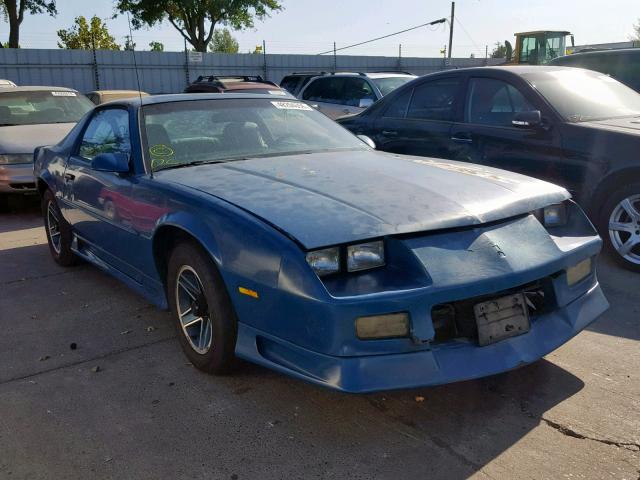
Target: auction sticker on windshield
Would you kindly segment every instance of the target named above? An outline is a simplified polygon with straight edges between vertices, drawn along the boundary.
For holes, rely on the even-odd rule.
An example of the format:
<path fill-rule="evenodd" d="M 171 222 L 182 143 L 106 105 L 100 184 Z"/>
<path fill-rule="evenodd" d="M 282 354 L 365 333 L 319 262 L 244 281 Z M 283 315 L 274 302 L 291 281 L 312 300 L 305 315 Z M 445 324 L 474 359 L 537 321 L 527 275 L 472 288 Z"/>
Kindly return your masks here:
<path fill-rule="evenodd" d="M 50 93 L 54 96 L 67 97 L 75 97 L 76 95 L 76 93 L 75 92 L 63 91 L 53 91 Z"/>
<path fill-rule="evenodd" d="M 311 107 L 304 103 L 297 102 L 275 101 L 270 101 L 274 106 L 279 109 L 292 110 L 306 110 L 310 111 L 313 110 Z"/>

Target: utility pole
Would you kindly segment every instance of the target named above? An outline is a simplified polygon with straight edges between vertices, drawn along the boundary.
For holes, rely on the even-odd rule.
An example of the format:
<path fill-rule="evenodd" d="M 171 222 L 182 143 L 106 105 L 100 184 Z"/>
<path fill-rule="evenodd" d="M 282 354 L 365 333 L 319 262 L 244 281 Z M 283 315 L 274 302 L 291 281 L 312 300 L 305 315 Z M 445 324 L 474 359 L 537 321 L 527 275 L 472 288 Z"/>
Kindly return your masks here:
<path fill-rule="evenodd" d="M 448 58 L 450 59 L 452 54 L 452 48 L 453 32 L 454 28 L 455 10 L 455 2 L 452 2 L 451 5 L 450 29 L 449 38 Z"/>
<path fill-rule="evenodd" d="M 263 66 L 264 80 L 268 80 L 267 62 L 266 51 L 266 43 L 264 39 L 262 43 L 263 47 L 262 49 L 263 51 Z"/>
<path fill-rule="evenodd" d="M 333 70 L 334 74 L 337 70 L 337 56 L 336 43 L 334 40 L 333 49 L 333 60 L 334 60 Z"/>
<path fill-rule="evenodd" d="M 489 65 L 488 64 L 488 45 L 486 45 L 485 48 L 485 66 Z"/>
<path fill-rule="evenodd" d="M 398 57 L 398 70 L 401 71 L 402 71 L 402 44 L 399 44 Z"/>

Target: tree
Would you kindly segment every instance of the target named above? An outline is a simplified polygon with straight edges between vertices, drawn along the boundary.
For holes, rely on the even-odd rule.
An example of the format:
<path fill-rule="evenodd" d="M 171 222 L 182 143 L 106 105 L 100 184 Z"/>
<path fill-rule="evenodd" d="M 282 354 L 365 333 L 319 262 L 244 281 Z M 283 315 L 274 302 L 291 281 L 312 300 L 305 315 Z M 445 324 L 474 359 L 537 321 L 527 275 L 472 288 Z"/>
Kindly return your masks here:
<path fill-rule="evenodd" d="M 638 23 L 634 24 L 633 28 L 634 30 L 634 37 L 632 40 L 640 41 L 640 20 L 639 18 Z"/>
<path fill-rule="evenodd" d="M 57 13 L 55 0 L 0 0 L 0 6 L 6 19 L 9 21 L 9 40 L 8 44 L 9 48 L 19 48 L 19 33 L 21 24 L 24 19 L 24 14 L 26 10 L 32 15 L 44 13 L 55 16 Z"/>
<path fill-rule="evenodd" d="M 133 42 L 132 38 L 130 35 L 126 35 L 125 37 L 125 41 L 124 50 L 131 51 L 135 50 L 136 44 L 137 43 Z"/>
<path fill-rule="evenodd" d="M 283 9 L 278 0 L 116 0 L 116 9 L 121 13 L 129 12 L 132 17 L 132 23 L 136 29 L 146 25 L 150 27 L 167 19 L 193 47 L 197 51 L 205 53 L 212 38 L 216 25 L 220 24 L 227 25 L 236 30 L 253 27 L 255 19 L 263 19 L 272 11 L 277 11 Z"/>
<path fill-rule="evenodd" d="M 496 42 L 495 47 L 492 52 L 490 56 L 492 57 L 490 58 L 506 58 L 507 54 L 507 50 L 506 45 L 499 42 Z"/>
<path fill-rule="evenodd" d="M 152 41 L 149 43 L 150 51 L 158 52 L 162 52 L 164 51 L 164 47 L 163 43 L 156 41 Z"/>
<path fill-rule="evenodd" d="M 229 30 L 225 28 L 226 29 L 220 30 L 215 30 L 211 42 L 209 45 L 209 51 L 216 53 L 228 53 L 233 54 L 238 53 L 239 49 L 239 45 L 237 41 L 231 34 Z"/>
<path fill-rule="evenodd" d="M 83 49 L 88 50 L 92 48 L 106 50 L 119 50 L 120 46 L 115 41 L 114 37 L 109 34 L 107 27 L 100 18 L 94 15 L 89 24 L 84 16 L 75 17 L 73 28 L 66 30 L 62 29 L 57 32 L 59 38 L 58 47 L 68 49 Z"/>

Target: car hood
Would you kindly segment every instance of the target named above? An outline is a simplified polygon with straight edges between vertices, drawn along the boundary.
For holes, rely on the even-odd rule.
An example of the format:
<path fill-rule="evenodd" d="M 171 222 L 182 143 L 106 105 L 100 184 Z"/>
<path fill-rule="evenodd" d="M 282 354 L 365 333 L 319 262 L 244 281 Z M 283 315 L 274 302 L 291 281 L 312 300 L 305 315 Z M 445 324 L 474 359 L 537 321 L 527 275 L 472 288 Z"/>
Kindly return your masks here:
<path fill-rule="evenodd" d="M 10 126 L 0 127 L 0 153 L 33 153 L 35 147 L 56 144 L 65 137 L 70 130 L 75 126 L 75 123 L 57 123 L 55 124 L 45 124 L 23 125 Z"/>
<path fill-rule="evenodd" d="M 606 130 L 625 134 L 640 135 L 640 117 L 628 117 L 626 118 L 618 118 L 602 120 L 583 122 L 576 123 L 575 125 L 586 127 L 595 128 L 601 130 Z"/>
<path fill-rule="evenodd" d="M 177 184 L 216 196 L 249 212 L 288 234 L 309 249 L 391 235 L 476 225 L 515 216 L 569 198 L 569 194 L 562 187 L 510 172 L 465 163 L 427 158 L 401 156 L 372 151 L 348 151 L 344 152 L 318 153 L 253 159 L 169 170 L 155 174 L 156 179 Z"/>

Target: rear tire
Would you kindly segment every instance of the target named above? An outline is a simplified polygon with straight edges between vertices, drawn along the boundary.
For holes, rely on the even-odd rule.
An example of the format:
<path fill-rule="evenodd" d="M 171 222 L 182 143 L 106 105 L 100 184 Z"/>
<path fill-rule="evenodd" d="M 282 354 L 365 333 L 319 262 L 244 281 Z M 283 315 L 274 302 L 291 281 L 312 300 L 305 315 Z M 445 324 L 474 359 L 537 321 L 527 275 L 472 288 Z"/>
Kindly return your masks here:
<path fill-rule="evenodd" d="M 78 261 L 78 257 L 71 251 L 72 237 L 72 232 L 71 227 L 66 221 L 62 215 L 58 207 L 53 194 L 50 190 L 47 190 L 42 199 L 42 211 L 47 239 L 51 255 L 58 264 L 65 267 L 75 265 Z"/>
<path fill-rule="evenodd" d="M 597 221 L 598 229 L 603 239 L 606 249 L 614 260 L 621 266 L 631 271 L 640 272 L 640 183 L 633 183 L 619 188 L 608 195 L 600 211 Z"/>
<path fill-rule="evenodd" d="M 180 343 L 184 352 L 194 366 L 208 373 L 221 374 L 228 373 L 234 365 L 237 334 L 237 322 L 234 310 L 222 279 L 211 258 L 194 242 L 182 242 L 174 249 L 169 260 L 167 280 L 167 292 L 169 303 L 174 319 L 174 323 Z"/>

